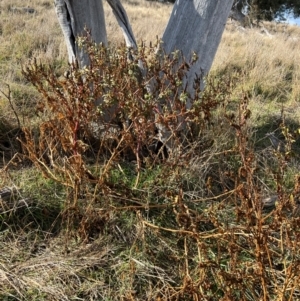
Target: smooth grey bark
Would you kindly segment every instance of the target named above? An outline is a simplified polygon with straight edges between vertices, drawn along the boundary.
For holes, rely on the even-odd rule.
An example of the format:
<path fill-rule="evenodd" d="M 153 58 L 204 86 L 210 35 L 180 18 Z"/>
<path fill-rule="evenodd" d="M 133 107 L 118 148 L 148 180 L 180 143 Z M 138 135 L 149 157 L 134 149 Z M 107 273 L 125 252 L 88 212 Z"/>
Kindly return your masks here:
<path fill-rule="evenodd" d="M 195 91 L 194 86 L 195 79 L 200 77 L 200 85 L 203 90 L 204 86 L 204 78 L 208 73 L 211 67 L 225 27 L 227 19 L 234 0 L 177 0 L 174 5 L 172 13 L 162 38 L 163 43 L 162 48 L 168 55 L 175 51 L 180 51 L 184 58 L 189 62 L 192 55 L 198 58 L 191 67 L 183 80 L 183 87 L 188 92 L 190 96 L 187 100 L 186 107 L 191 108 L 192 103 Z M 177 148 L 176 142 L 173 138 L 173 129 L 167 128 L 164 124 L 157 123 L 158 133 L 159 140 L 171 151 Z M 184 131 L 186 128 L 186 121 L 179 119 L 176 132 Z"/>
<path fill-rule="evenodd" d="M 121 29 L 122 30 L 126 45 L 129 48 L 137 49 L 137 45 L 132 29 L 125 10 L 121 4 L 119 0 L 107 0 L 108 3 L 112 9 L 113 12 Z"/>
<path fill-rule="evenodd" d="M 85 28 L 92 31 L 91 32 L 92 39 L 97 43 L 102 43 L 107 46 L 107 36 L 105 24 L 105 19 L 102 0 L 54 0 L 57 17 L 63 32 L 68 52 L 69 62 L 71 62 L 76 58 L 82 67 L 88 64 L 88 58 L 77 46 L 75 42 L 76 38 L 84 33 Z M 111 7 L 120 27 L 121 27 L 126 42 L 126 46 L 130 48 L 138 48 L 125 10 L 119 0 L 107 0 L 107 1 Z"/>
<path fill-rule="evenodd" d="M 199 58 L 189 72 L 187 80 L 189 92 L 192 92 L 193 81 L 196 73 L 206 75 L 210 69 L 222 35 L 229 14 L 234 0 L 177 0 L 175 4 L 169 21 L 162 38 L 164 51 L 168 53 L 179 49 L 187 60 L 191 55 L 193 51 Z M 64 35 L 68 51 L 70 63 L 76 57 L 79 61 L 80 65 L 83 66 L 88 63 L 86 56 L 79 51 L 75 42 L 76 37 L 84 32 L 84 28 L 90 29 L 92 37 L 96 43 L 101 43 L 107 44 L 107 38 L 105 26 L 105 18 L 103 8 L 102 0 L 55 0 L 56 13 Z M 120 1 L 120 0 L 107 0 L 112 9 L 123 32 L 127 47 L 138 48 L 126 13 Z"/>
<path fill-rule="evenodd" d="M 91 36 L 96 43 L 100 43 L 107 44 L 107 38 L 102 0 L 54 0 L 57 17 L 63 32 L 68 52 L 69 62 L 72 62 L 76 57 L 78 60 L 81 67 L 88 63 L 86 55 L 80 50 L 78 48 L 75 42 L 76 38 L 84 33 L 85 28 L 91 30 Z"/>
<path fill-rule="evenodd" d="M 188 60 L 194 52 L 197 55 L 198 59 L 189 71 L 186 81 L 187 85 L 187 89 L 192 95 L 193 91 L 193 85 L 196 75 L 207 75 L 211 67 L 223 33 L 229 13 L 233 4 L 233 0 L 177 0 L 174 5 L 172 13 L 162 38 L 164 51 L 170 53 L 176 50 L 180 50 L 185 58 Z"/>

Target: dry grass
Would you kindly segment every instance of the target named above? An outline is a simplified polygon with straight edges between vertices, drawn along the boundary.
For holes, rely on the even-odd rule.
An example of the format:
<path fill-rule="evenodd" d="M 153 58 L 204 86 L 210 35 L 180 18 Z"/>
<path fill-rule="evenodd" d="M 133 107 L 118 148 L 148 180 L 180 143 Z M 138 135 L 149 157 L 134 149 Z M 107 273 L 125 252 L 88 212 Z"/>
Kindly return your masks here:
<path fill-rule="evenodd" d="M 122 2 L 126 10 L 130 20 L 132 27 L 134 33 L 138 42 L 141 41 L 145 42 L 147 45 L 151 42 L 155 42 L 157 38 L 161 37 L 171 14 L 172 6 L 171 4 L 163 4 L 156 2 L 151 2 L 143 0 L 128 0 L 123 2 Z M 107 30 L 109 41 L 114 44 L 118 44 L 123 40 L 122 37 L 121 31 L 118 26 L 110 8 L 106 2 L 104 6 L 106 14 Z"/>
<path fill-rule="evenodd" d="M 67 67 L 66 61 L 67 53 L 51 1 L 31 0 L 3 0 L 0 4 L 0 89 L 7 94 L 6 82 L 11 88 L 11 99 L 0 95 L 0 150 L 1 154 L 0 187 L 16 187 L 18 192 L 9 200 L 0 199 L 0 300 L 240 300 L 298 300 L 300 296 L 299 262 L 300 258 L 299 221 L 299 145 L 297 132 L 299 128 L 300 73 L 299 61 L 300 31 L 298 27 L 272 23 L 263 24 L 270 34 L 255 28 L 242 29 L 229 21 L 211 71 L 216 87 L 225 78 L 232 77 L 229 95 L 223 89 L 218 95 L 224 97 L 223 106 L 211 111 L 211 120 L 203 127 L 200 137 L 186 149 L 182 156 L 172 157 L 160 164 L 145 162 L 137 168 L 136 161 L 126 159 L 119 153 L 98 154 L 98 161 L 83 156 L 85 167 L 82 183 L 72 190 L 82 164 L 72 167 L 72 156 L 59 157 L 44 175 L 20 155 L 9 161 L 15 153 L 15 133 L 19 134 L 16 113 L 21 125 L 31 131 L 32 141 L 41 143 L 56 141 L 52 149 L 57 148 L 62 135 L 56 140 L 45 131 L 41 137 L 36 127 L 50 115 L 35 104 L 47 103 L 21 74 L 21 66 L 34 57 L 46 64 L 51 62 L 58 77 Z M 172 6 L 139 0 L 123 0 L 137 38 L 150 43 L 163 33 Z M 119 44 L 122 40 L 122 35 L 107 4 L 105 4 L 110 44 Z M 293 151 L 284 153 L 274 150 L 264 134 L 269 131 L 274 131 Z M 29 6 L 37 9 L 35 14 L 20 14 L 11 12 L 11 6 Z M 264 197 L 276 195 L 277 202 L 268 208 L 262 208 Z M 57 109 L 57 120 L 67 138 L 71 135 L 60 114 Z M 57 182 L 51 175 L 56 171 L 71 182 Z M 95 185 L 92 179 L 87 179 L 86 169 L 102 183 Z M 33 163 L 44 163 L 46 151 Z M 110 160 L 105 161 L 105 154 Z"/>
<path fill-rule="evenodd" d="M 299 57 L 298 49 L 300 40 L 300 32 L 294 33 L 291 37 L 287 32 L 279 33 L 272 33 L 269 35 L 261 32 L 255 28 L 242 30 L 231 28 L 228 24 L 228 28 L 225 32 L 214 65 L 214 70 L 222 71 L 228 66 L 232 66 L 234 72 L 238 72 L 242 69 L 245 70 L 244 79 L 248 86 L 243 86 L 247 89 L 252 88 L 258 89 L 256 96 L 261 90 L 265 97 L 271 100 L 289 100 L 296 101 L 299 97 L 299 91 L 296 87 L 299 76 L 299 64 L 297 64 Z M 279 99 L 274 99 L 275 94 L 280 97 Z"/>

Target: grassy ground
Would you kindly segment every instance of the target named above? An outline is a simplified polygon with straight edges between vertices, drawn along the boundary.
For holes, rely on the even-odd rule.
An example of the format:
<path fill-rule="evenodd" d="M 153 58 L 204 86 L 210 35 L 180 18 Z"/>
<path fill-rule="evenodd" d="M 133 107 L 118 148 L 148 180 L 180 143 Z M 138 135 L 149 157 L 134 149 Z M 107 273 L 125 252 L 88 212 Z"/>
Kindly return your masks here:
<path fill-rule="evenodd" d="M 125 145 L 132 145 L 135 136 L 129 131 L 114 139 L 121 145 L 106 145 L 106 153 L 88 152 L 79 163 L 74 156 L 56 157 L 51 169 L 47 167 L 45 142 L 53 147 L 64 142 L 41 128 L 47 126 L 55 133 L 56 128 L 49 124 L 49 113 L 40 107 L 45 100 L 22 74 L 21 69 L 34 57 L 46 64 L 51 64 L 59 79 L 67 67 L 66 60 L 67 54 L 51 1 L 15 1 L 3 0 L 0 5 L 0 86 L 2 92 L 0 98 L 0 187 L 16 188 L 10 197 L 0 199 L 0 300 L 296 300 L 300 298 L 299 241 L 299 159 L 300 75 L 299 58 L 300 28 L 281 24 L 265 23 L 259 28 L 241 28 L 229 20 L 212 69 L 207 102 L 211 107 L 209 122 L 202 122 L 198 137 L 188 141 L 183 152 L 164 159 L 160 156 L 147 157 L 140 165 L 134 156 L 124 154 Z M 152 2 L 127 0 L 124 4 L 138 40 L 153 41 L 164 31 L 172 6 Z M 120 44 L 122 37 L 109 7 L 105 4 L 110 45 Z M 60 117 L 61 102 L 53 114 L 61 137 L 67 136 L 69 123 Z M 285 145 L 285 152 L 274 149 L 266 135 L 272 131 Z M 12 8 L 25 6 L 34 7 L 35 14 L 17 13 Z M 28 141 L 37 141 L 39 156 L 34 157 L 35 150 Z M 24 136 L 28 137 L 27 146 L 22 148 L 17 137 L 24 141 Z M 269 206 L 266 201 L 269 196 L 276 201 Z M 221 102 L 217 107 L 212 103 L 217 99 Z"/>

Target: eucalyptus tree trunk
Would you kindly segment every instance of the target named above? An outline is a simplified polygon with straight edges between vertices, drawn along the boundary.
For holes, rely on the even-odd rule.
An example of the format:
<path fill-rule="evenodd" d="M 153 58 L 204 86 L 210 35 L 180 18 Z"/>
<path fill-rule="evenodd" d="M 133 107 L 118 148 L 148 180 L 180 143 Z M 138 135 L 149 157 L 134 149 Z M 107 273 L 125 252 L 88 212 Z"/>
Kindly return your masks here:
<path fill-rule="evenodd" d="M 186 81 L 190 94 L 193 94 L 193 85 L 196 75 L 206 76 L 211 67 L 225 27 L 227 19 L 234 0 L 177 0 L 174 5 L 172 13 L 162 38 L 164 51 L 170 53 L 176 50 L 180 50 L 185 58 L 189 59 L 193 53 L 199 58 L 189 71 Z"/>
<path fill-rule="evenodd" d="M 191 67 L 183 80 L 183 86 L 190 96 L 187 99 L 186 105 L 187 109 L 191 108 L 194 95 L 194 85 L 195 79 L 200 77 L 200 88 L 204 89 L 204 78 L 208 73 L 211 67 L 225 27 L 227 19 L 234 0 L 177 0 L 174 5 L 172 13 L 162 38 L 163 43 L 162 47 L 166 53 L 170 53 L 179 50 L 187 61 L 190 61 L 192 55 L 198 58 Z M 176 142 L 173 138 L 172 130 L 168 129 L 164 124 L 157 123 L 158 133 L 159 138 L 170 151 L 176 149 Z M 184 132 L 187 123 L 183 120 L 179 120 L 177 129 Z"/>
<path fill-rule="evenodd" d="M 163 47 L 166 53 L 178 50 L 182 51 L 184 57 L 189 58 L 193 51 L 199 58 L 189 72 L 187 80 L 189 91 L 192 92 L 193 81 L 196 73 L 206 75 L 210 69 L 222 35 L 229 14 L 234 0 L 177 0 L 174 5 L 172 13 L 162 38 L 164 43 Z M 56 13 L 64 35 L 69 55 L 69 61 L 73 61 L 76 56 L 82 66 L 88 62 L 86 57 L 77 47 L 75 40 L 77 36 L 83 33 L 85 28 L 91 30 L 92 37 L 95 42 L 107 44 L 107 38 L 105 24 L 105 19 L 102 0 L 55 0 Z M 121 4 L 120 0 L 107 0 L 112 9 L 123 32 L 127 47 L 137 48 L 136 43 L 126 12 Z"/>
<path fill-rule="evenodd" d="M 194 91 L 193 87 L 194 81 L 198 76 L 205 76 L 209 72 L 224 30 L 226 22 L 234 0 L 177 0 L 174 5 L 172 13 L 162 38 L 164 51 L 170 53 L 177 50 L 181 51 L 184 57 L 188 60 L 193 53 L 199 58 L 190 69 L 185 79 L 184 85 L 191 96 L 187 104 L 188 109 L 191 105 Z M 98 43 L 107 43 L 104 14 L 102 0 L 55 0 L 55 5 L 58 18 L 60 24 L 65 38 L 69 56 L 69 61 L 78 59 L 80 67 L 88 64 L 87 56 L 78 49 L 75 42 L 75 38 L 84 32 L 85 27 L 91 30 L 91 34 L 94 41 Z M 135 38 L 128 20 L 126 12 L 121 4 L 120 0 L 107 0 L 123 32 L 127 47 L 132 48 L 137 48 Z M 160 138 L 171 150 L 172 144 L 166 142 L 170 140 L 170 132 L 162 125 L 157 123 Z M 202 87 L 204 87 L 203 80 Z"/>
<path fill-rule="evenodd" d="M 84 33 L 85 29 L 90 30 L 92 39 L 97 43 L 102 43 L 107 46 L 107 37 L 105 23 L 105 19 L 102 0 L 54 0 L 57 17 L 63 32 L 68 51 L 69 61 L 70 63 L 76 58 L 82 67 L 88 64 L 88 58 L 78 47 L 75 42 L 76 38 Z M 125 10 L 119 0 L 106 0 L 111 7 L 121 29 L 123 33 L 127 48 L 138 48 Z"/>
<path fill-rule="evenodd" d="M 77 59 L 81 67 L 88 63 L 87 56 L 79 49 L 75 42 L 76 38 L 84 33 L 85 28 L 92 31 L 91 32 L 92 39 L 97 43 L 102 43 L 107 46 L 107 38 L 102 0 L 54 0 L 55 8 L 58 19 L 63 32 L 68 52 L 69 62 L 71 62 Z"/>

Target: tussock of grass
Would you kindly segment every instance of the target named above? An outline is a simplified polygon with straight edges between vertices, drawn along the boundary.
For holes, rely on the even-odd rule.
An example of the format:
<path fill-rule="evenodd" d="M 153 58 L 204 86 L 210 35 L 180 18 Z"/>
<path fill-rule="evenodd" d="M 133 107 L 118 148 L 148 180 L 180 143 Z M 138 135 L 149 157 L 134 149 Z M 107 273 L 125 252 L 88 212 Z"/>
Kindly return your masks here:
<path fill-rule="evenodd" d="M 299 113 L 297 104 L 300 98 L 298 81 L 300 72 L 298 61 L 299 61 L 299 53 L 296 49 L 300 42 L 300 29 L 294 26 L 285 26 L 283 31 L 280 26 L 276 27 L 272 24 L 266 23 L 265 26 L 270 31 L 270 35 L 262 33 L 256 28 L 248 28 L 240 30 L 233 25 L 228 24 L 214 62 L 212 71 L 217 73 L 229 73 L 234 75 L 240 84 L 236 86 L 237 90 L 243 89 L 250 96 L 251 102 L 250 106 L 254 115 L 255 122 L 269 118 L 274 125 L 270 115 L 275 115 L 273 118 L 277 120 L 282 108 L 286 109 L 285 114 L 290 116 L 290 108 L 294 119 Z"/>

